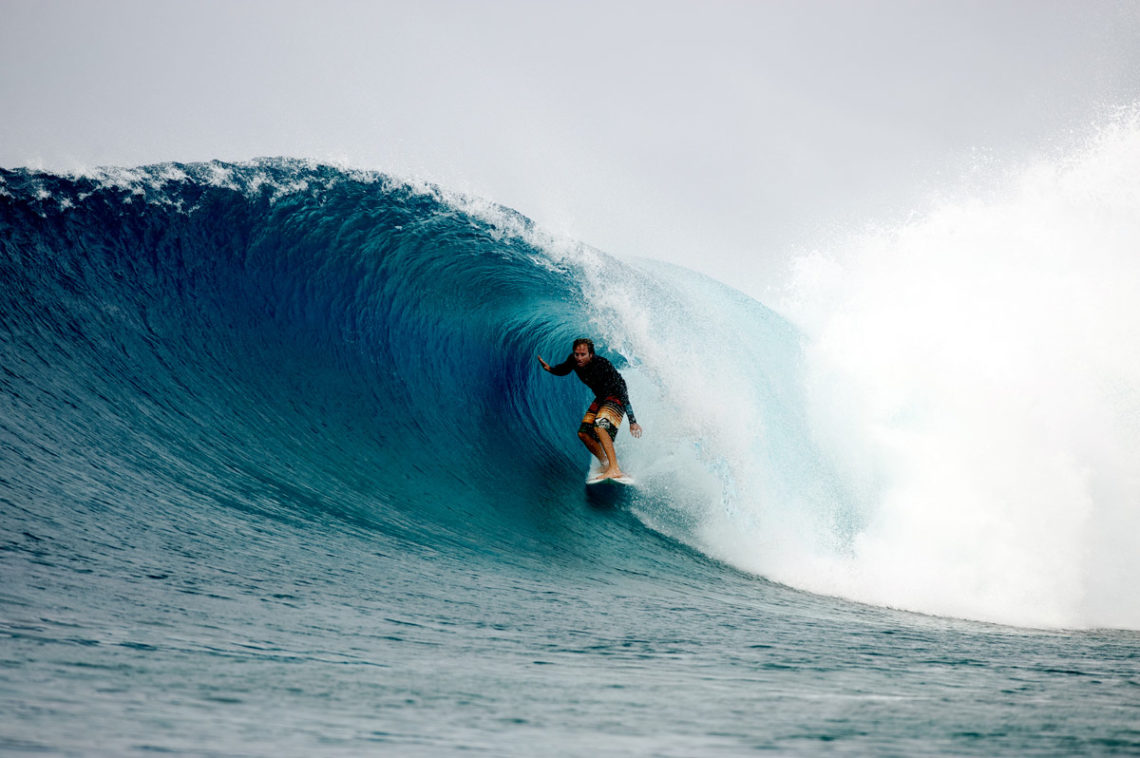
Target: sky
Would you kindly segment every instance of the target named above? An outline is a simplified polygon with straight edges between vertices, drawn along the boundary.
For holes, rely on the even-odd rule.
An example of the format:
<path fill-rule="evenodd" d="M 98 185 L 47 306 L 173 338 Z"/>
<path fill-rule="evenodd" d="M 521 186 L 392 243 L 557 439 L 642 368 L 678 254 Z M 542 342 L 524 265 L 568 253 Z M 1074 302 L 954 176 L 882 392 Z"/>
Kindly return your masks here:
<path fill-rule="evenodd" d="M 791 256 L 846 228 L 906 214 L 983 162 L 1012 161 L 1056 148 L 1121 109 L 1140 105 L 1140 2 L 1111 0 L 760 0 L 745 2 L 475 0 L 351 1 L 0 0 L 0 166 L 72 171 L 98 166 L 285 156 L 316 159 L 428 181 L 510 206 L 555 232 L 621 256 L 653 257 L 694 268 L 758 296 L 782 275 Z"/>

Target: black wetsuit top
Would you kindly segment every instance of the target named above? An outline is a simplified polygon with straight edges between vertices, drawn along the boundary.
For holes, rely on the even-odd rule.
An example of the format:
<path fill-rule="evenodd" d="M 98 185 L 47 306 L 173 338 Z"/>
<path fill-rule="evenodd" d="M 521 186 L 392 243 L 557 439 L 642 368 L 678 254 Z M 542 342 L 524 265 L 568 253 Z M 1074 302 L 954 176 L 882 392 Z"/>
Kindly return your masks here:
<path fill-rule="evenodd" d="M 620 400 L 631 424 L 636 423 L 636 418 L 628 398 L 627 386 L 622 376 L 608 359 L 595 354 L 584 367 L 579 369 L 572 353 L 563 363 L 551 367 L 551 373 L 563 377 L 572 371 L 594 392 L 596 400 L 603 401 L 608 397 L 615 397 Z"/>

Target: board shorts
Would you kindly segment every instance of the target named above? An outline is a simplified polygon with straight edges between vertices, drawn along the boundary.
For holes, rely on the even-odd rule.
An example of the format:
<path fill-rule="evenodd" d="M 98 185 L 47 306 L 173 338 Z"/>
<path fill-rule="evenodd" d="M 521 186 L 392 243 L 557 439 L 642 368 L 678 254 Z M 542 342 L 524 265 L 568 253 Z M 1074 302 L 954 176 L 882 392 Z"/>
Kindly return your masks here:
<path fill-rule="evenodd" d="M 597 430 L 599 428 L 606 430 L 612 440 L 615 439 L 625 414 L 624 407 L 619 398 L 612 396 L 601 399 L 595 399 L 586 411 L 579 428 L 579 434 L 586 433 L 595 440 L 599 441 Z"/>

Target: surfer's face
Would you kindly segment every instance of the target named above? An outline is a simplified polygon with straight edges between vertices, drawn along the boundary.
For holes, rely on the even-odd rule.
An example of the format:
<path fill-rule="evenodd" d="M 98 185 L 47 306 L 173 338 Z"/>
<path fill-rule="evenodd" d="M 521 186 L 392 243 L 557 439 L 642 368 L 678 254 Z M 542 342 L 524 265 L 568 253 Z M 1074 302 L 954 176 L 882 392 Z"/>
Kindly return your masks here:
<path fill-rule="evenodd" d="M 582 367 L 589 363 L 592 357 L 587 346 L 583 345 L 579 345 L 574 348 L 573 355 L 577 366 Z"/>

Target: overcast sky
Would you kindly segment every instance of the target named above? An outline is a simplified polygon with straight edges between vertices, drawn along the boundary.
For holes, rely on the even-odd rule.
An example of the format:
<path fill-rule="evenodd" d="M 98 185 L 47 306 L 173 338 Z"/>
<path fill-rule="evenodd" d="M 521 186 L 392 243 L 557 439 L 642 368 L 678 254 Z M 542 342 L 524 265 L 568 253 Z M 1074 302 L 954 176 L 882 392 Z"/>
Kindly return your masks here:
<path fill-rule="evenodd" d="M 645 2 L 441 1 L 357 2 L 0 0 L 0 165 L 57 169 L 283 155 L 321 159 L 425 179 L 512 206 L 551 229 L 619 255 L 650 256 L 691 266 L 758 295 L 793 253 L 834 228 L 900 213 L 931 191 L 952 183 L 977 156 L 1009 160 L 1053 147 L 1119 108 L 1140 104 L 1140 2 L 1027 0 Z"/>

